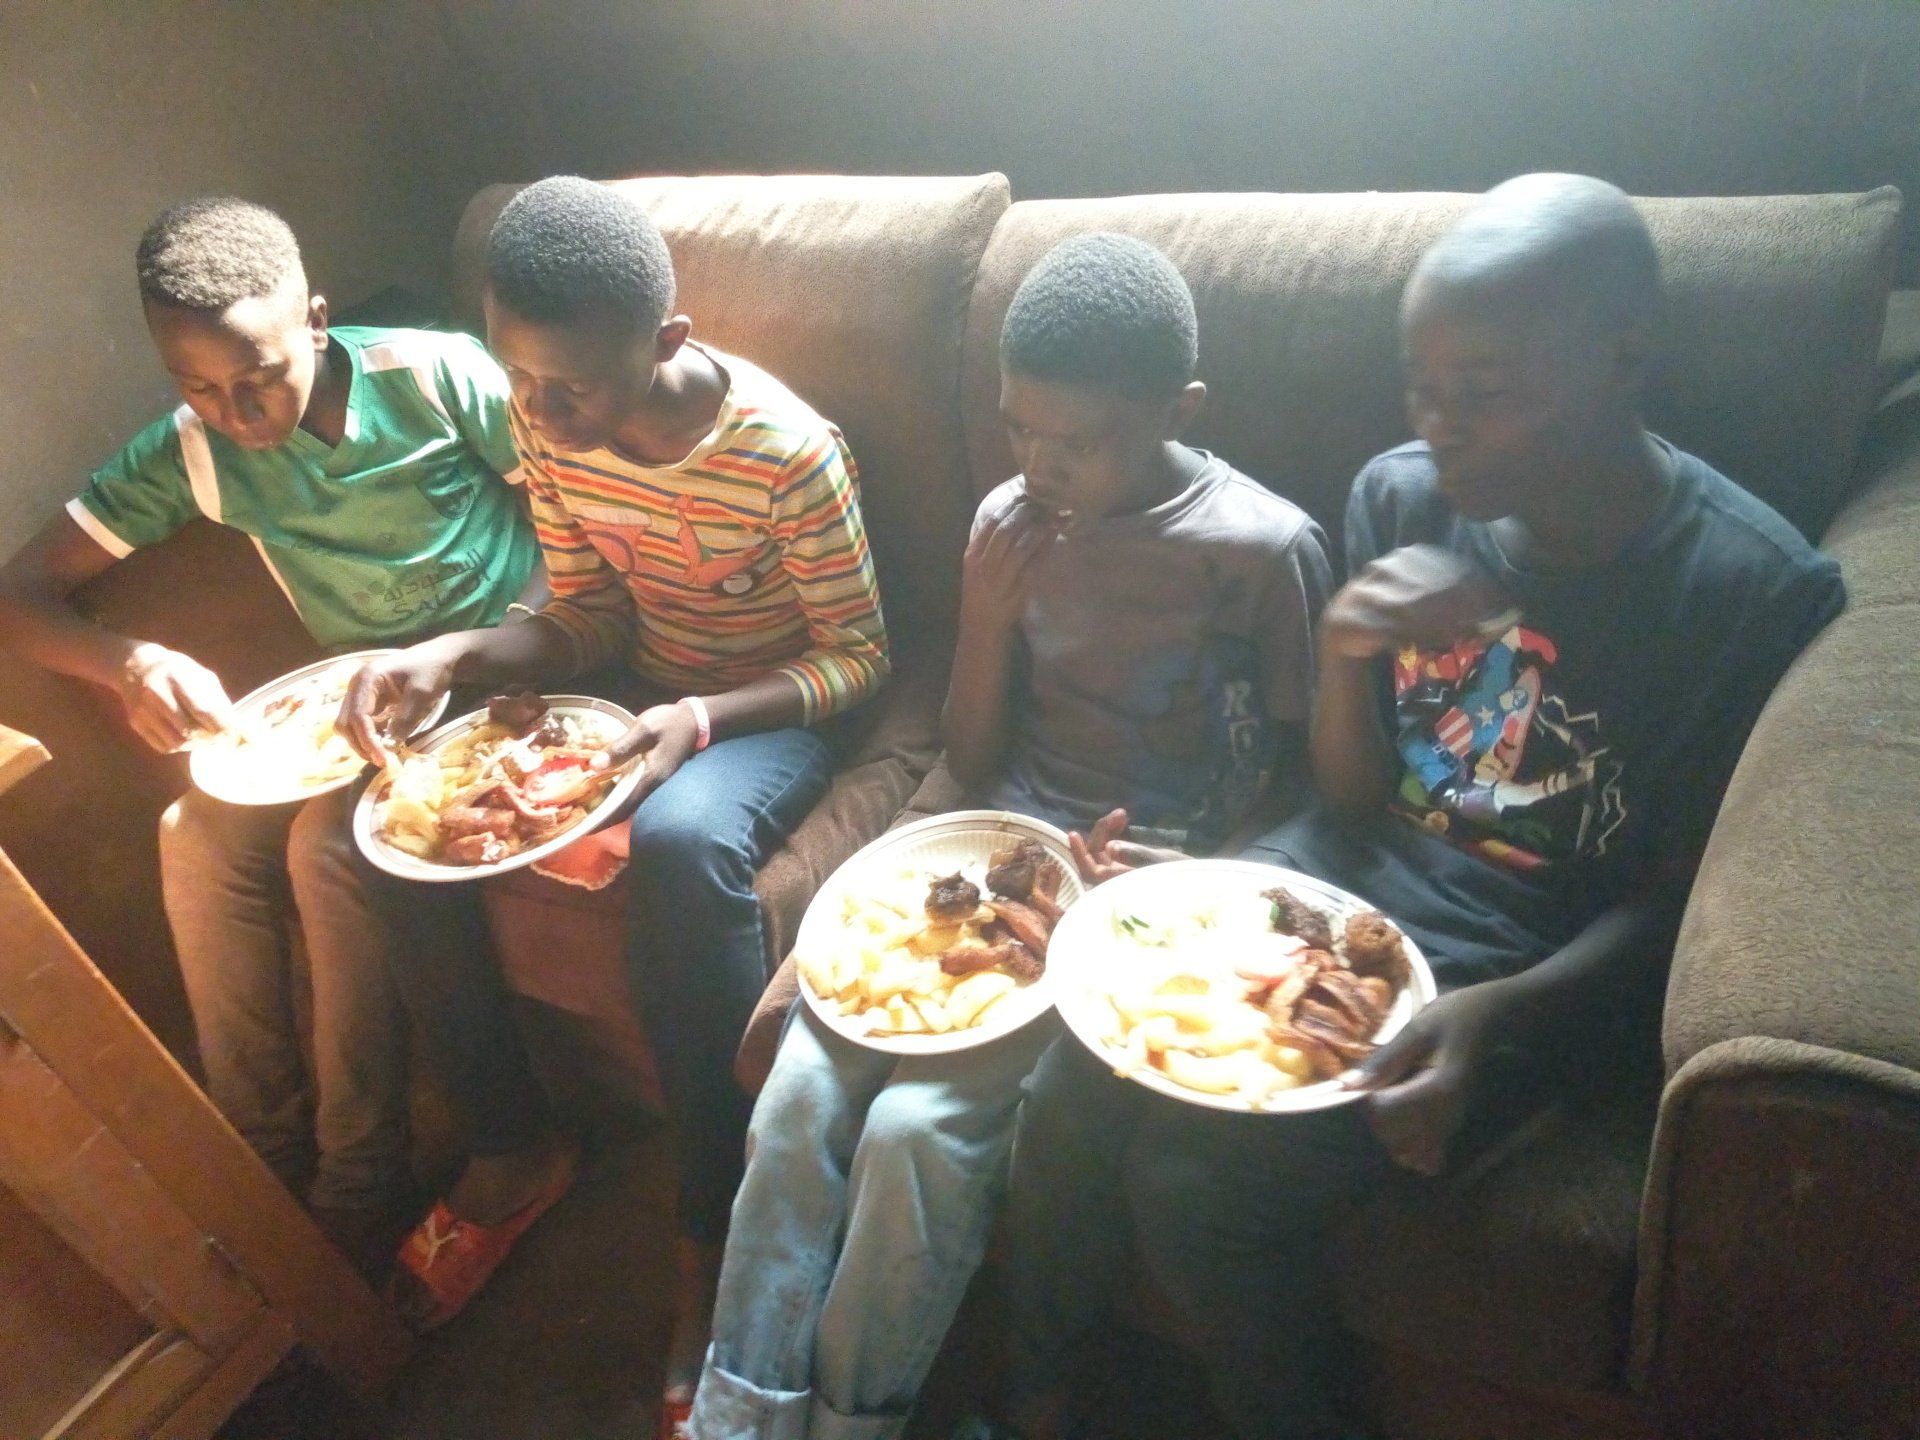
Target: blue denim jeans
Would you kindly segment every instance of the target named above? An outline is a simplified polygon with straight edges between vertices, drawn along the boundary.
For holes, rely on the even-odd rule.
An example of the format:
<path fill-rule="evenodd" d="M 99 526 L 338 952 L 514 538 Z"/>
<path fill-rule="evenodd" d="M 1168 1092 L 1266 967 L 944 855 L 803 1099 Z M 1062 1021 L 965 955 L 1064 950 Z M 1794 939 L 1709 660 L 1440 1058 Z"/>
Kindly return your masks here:
<path fill-rule="evenodd" d="M 740 1176 L 752 1102 L 733 1077 L 734 1053 L 768 977 L 761 909 L 753 888 L 757 870 L 825 793 L 831 774 L 831 749 L 819 731 L 795 727 L 726 740 L 695 756 L 644 801 L 632 819 L 627 967 L 655 1056 L 665 1097 L 677 1134 L 680 1228 L 702 1242 L 721 1240 Z"/>
<path fill-rule="evenodd" d="M 1108 1065 L 1069 1034 L 1038 1062 L 1020 1118 L 1008 1199 L 1011 1388 L 1025 1398 L 1065 1385 L 1087 1346 L 1097 1342 L 1133 1253 L 1171 1301 L 1206 1367 L 1215 1407 L 1241 1440 L 1315 1440 L 1342 1432 L 1336 1404 L 1341 1340 L 1326 1261 L 1331 1226 L 1389 1166 L 1356 1104 L 1297 1115 L 1244 1115 L 1184 1104 L 1116 1076 Z"/>
<path fill-rule="evenodd" d="M 700 1440 L 878 1440 L 899 1435 L 981 1257 L 1001 1193 L 1024 1083 L 1038 1057 L 1060 1031 L 1051 1014 L 991 1044 L 947 1056 L 899 1058 L 855 1046 L 818 1023 L 803 1004 L 797 1005 L 751 1122 L 746 1173 L 735 1202 L 716 1306 L 713 1340 L 695 1399 L 691 1433 Z"/>
<path fill-rule="evenodd" d="M 701 1240 L 719 1240 L 738 1179 L 751 1102 L 732 1077 L 733 1054 L 767 976 L 761 914 L 753 888 L 756 870 L 824 793 L 832 771 L 828 742 L 816 731 L 795 727 L 726 740 L 693 757 L 644 801 L 632 817 L 627 972 L 639 997 L 677 1139 L 681 1229 Z M 510 1015 L 509 1003 L 474 887 L 388 881 L 384 894 L 406 941 L 395 977 L 477 1155 L 508 1153 L 534 1141 L 547 1124 L 542 1099 Z"/>

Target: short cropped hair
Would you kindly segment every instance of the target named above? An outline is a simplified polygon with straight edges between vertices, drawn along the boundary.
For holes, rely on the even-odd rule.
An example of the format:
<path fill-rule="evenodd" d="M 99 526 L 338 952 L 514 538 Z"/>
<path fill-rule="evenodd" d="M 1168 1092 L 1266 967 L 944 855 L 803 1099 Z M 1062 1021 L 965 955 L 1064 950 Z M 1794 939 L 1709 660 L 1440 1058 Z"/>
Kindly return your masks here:
<path fill-rule="evenodd" d="M 537 323 L 572 324 L 585 321 L 612 322 L 638 332 L 651 332 L 672 312 L 675 296 L 674 268 L 666 243 L 650 217 L 632 200 L 605 185 L 577 177 L 563 176 L 544 179 L 520 191 L 501 212 L 489 235 L 486 264 L 488 284 L 495 299 L 517 315 Z"/>
<path fill-rule="evenodd" d="M 1139 239 L 1114 233 L 1092 233 L 1064 241 L 1047 253 L 1023 280 L 1013 298 L 1002 329 L 1000 354 L 1005 369 L 1032 378 L 1147 396 L 1176 392 L 1193 379 L 1197 362 L 1197 320 L 1192 295 L 1177 268 L 1163 253 Z"/>
<path fill-rule="evenodd" d="M 1414 282 L 1456 298 L 1531 303 L 1564 320 L 1579 318 L 1609 330 L 1648 324 L 1660 309 L 1662 285 L 1657 248 L 1643 218 L 1625 193 L 1607 182 L 1579 174 L 1539 173 L 1520 176 L 1493 188 L 1422 256 L 1414 271 Z"/>
<path fill-rule="evenodd" d="M 219 312 L 241 300 L 275 294 L 295 276 L 304 291 L 305 279 L 298 243 L 287 223 L 271 210 L 247 200 L 222 196 L 190 199 L 167 208 L 144 230 L 136 249 L 136 270 L 140 293 L 144 302 L 198 311 Z"/>

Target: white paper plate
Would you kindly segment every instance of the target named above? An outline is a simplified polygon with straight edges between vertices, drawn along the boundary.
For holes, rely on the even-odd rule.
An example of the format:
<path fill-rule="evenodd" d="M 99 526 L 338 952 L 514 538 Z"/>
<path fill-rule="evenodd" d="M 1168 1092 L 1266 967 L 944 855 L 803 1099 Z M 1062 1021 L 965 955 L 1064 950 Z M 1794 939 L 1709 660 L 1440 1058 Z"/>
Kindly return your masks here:
<path fill-rule="evenodd" d="M 1063 832 L 1044 822 L 995 809 L 948 813 L 893 830 L 856 853 L 825 882 L 805 912 L 795 943 L 796 953 L 813 953 L 831 948 L 841 927 L 844 895 L 871 885 L 888 883 L 903 870 L 923 870 L 945 875 L 970 865 L 981 865 L 1012 838 L 1037 841 L 1061 867 L 1062 877 L 1056 900 L 1063 907 L 1072 907 L 1084 894 Z M 1048 973 L 996 1002 L 983 1024 L 938 1035 L 873 1035 L 818 996 L 802 976 L 799 988 L 809 1008 L 830 1030 L 863 1047 L 898 1055 L 945 1054 L 981 1046 L 1021 1028 L 1052 1008 L 1050 943 Z"/>
<path fill-rule="evenodd" d="M 380 840 L 374 830 L 374 809 L 390 783 L 384 775 L 376 777 L 361 795 L 352 815 L 352 834 L 362 853 L 377 867 L 400 878 L 431 883 L 467 882 L 520 869 L 552 854 L 594 830 L 630 799 L 643 777 L 644 765 L 633 763 L 597 805 L 578 822 L 556 836 L 494 863 L 469 866 L 444 864 L 415 857 Z M 635 717 L 623 707 L 596 697 L 572 695 L 545 695 L 550 710 L 559 714 L 599 713 L 613 718 L 623 730 L 633 724 Z M 418 753 L 431 754 L 486 722 L 489 716 L 483 707 L 441 727 L 411 747 Z"/>
<path fill-rule="evenodd" d="M 337 778 L 314 785 L 263 784 L 256 767 L 239 763 L 229 742 L 216 737 L 194 743 L 189 752 L 189 774 L 195 786 L 212 797 L 235 805 L 276 805 L 293 803 L 342 788 L 357 780 L 366 767 L 360 766 Z M 322 674 L 340 668 L 350 674 L 367 661 L 399 653 L 392 648 L 369 650 L 322 659 L 268 682 L 236 701 L 234 707 L 236 721 L 243 726 L 258 722 L 266 705 Z M 428 729 L 443 716 L 448 700 L 444 695 L 415 731 Z"/>
<path fill-rule="evenodd" d="M 1064 1021 L 1081 1042 L 1139 1084 L 1180 1101 L 1213 1108 L 1248 1113 L 1299 1113 L 1357 1101 L 1362 1094 L 1330 1080 L 1276 1092 L 1256 1108 L 1242 1096 L 1212 1094 L 1180 1086 L 1154 1068 L 1122 1069 L 1127 1057 L 1105 1040 L 1112 1012 L 1108 999 L 1115 974 L 1143 952 L 1114 933 L 1116 914 L 1137 910 L 1152 912 L 1188 901 L 1198 906 L 1224 891 L 1251 895 L 1281 885 L 1330 912 L 1336 936 L 1348 915 L 1375 908 L 1347 892 L 1298 871 L 1253 862 L 1221 859 L 1179 861 L 1145 867 L 1105 882 L 1064 918 L 1051 941 L 1048 973 L 1052 995 Z M 1413 941 L 1402 934 L 1412 973 L 1375 1039 L 1383 1042 L 1403 1028 L 1414 1013 L 1436 997 L 1432 969 Z"/>

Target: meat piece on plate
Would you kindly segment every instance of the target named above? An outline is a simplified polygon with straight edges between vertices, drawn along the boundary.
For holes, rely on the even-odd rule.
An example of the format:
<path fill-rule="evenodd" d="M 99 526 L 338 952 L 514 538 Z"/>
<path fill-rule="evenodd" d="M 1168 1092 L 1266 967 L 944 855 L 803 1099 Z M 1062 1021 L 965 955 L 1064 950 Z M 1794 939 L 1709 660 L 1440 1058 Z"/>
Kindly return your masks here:
<path fill-rule="evenodd" d="M 986 880 L 989 892 L 1013 900 L 1026 901 L 1032 893 L 1042 869 L 1051 865 L 1043 848 L 1032 840 L 1019 840 L 993 851 L 990 857 Z"/>
<path fill-rule="evenodd" d="M 1011 959 L 1018 946 L 1013 940 L 1003 940 L 996 943 L 958 945 L 946 951 L 940 958 L 941 969 L 948 975 L 964 976 L 1005 964 Z"/>
<path fill-rule="evenodd" d="M 1044 960 L 1053 927 L 1040 912 L 1029 905 L 1018 901 L 995 898 L 988 901 L 988 905 L 1013 937 L 1027 947 L 1038 958 Z"/>
<path fill-rule="evenodd" d="M 1306 1013 L 1311 1005 L 1314 1010 L 1322 1009 L 1309 1001 L 1303 1001 L 1291 1028 L 1299 1033 L 1318 1040 L 1337 1055 L 1350 1063 L 1363 1059 L 1376 1048 L 1370 1040 L 1357 1038 L 1348 1032 L 1344 1024 L 1337 1021 L 1330 1021 L 1315 1013 Z"/>
<path fill-rule="evenodd" d="M 957 872 L 948 876 L 936 879 L 930 884 L 924 907 L 927 917 L 937 923 L 956 924 L 972 916 L 979 907 L 981 898 L 979 888 Z"/>
<path fill-rule="evenodd" d="M 513 833 L 517 816 L 514 810 L 505 806 L 455 805 L 441 811 L 438 817 L 440 834 L 450 840 L 479 835 L 491 835 L 503 838 Z"/>
<path fill-rule="evenodd" d="M 1316 982 L 1322 971 L 1334 963 L 1334 957 L 1326 951 L 1307 950 L 1300 953 L 1293 969 L 1279 978 L 1267 995 L 1263 1006 L 1271 1019 L 1283 1023 L 1290 1021 L 1299 1000 Z"/>
<path fill-rule="evenodd" d="M 1342 968 L 1322 972 L 1313 988 L 1313 995 L 1347 1014 L 1351 1019 L 1358 1034 L 1371 1037 L 1384 1022 L 1392 1004 L 1393 992 L 1387 981 L 1377 976 L 1360 976 Z"/>
<path fill-rule="evenodd" d="M 1050 929 L 1058 924 L 1064 913 L 1064 909 L 1051 894 L 1044 892 L 1037 883 L 1024 902 L 1029 905 L 1045 919 Z"/>
<path fill-rule="evenodd" d="M 1364 911 L 1351 916 L 1346 923 L 1344 938 L 1345 957 L 1350 968 L 1358 974 L 1382 976 L 1397 988 L 1406 982 L 1410 967 L 1400 930 L 1377 911 Z"/>
<path fill-rule="evenodd" d="M 448 843 L 443 847 L 442 856 L 449 863 L 468 865 L 490 864 L 506 858 L 511 852 L 508 846 L 499 836 L 488 831 L 463 836 Z"/>
<path fill-rule="evenodd" d="M 1262 897 L 1270 901 L 1274 907 L 1272 927 L 1278 933 L 1297 936 L 1315 949 L 1332 950 L 1333 942 L 1330 922 L 1326 913 L 1281 886 L 1263 892 Z"/>
<path fill-rule="evenodd" d="M 1017 940 L 1013 945 L 1013 953 L 1001 963 L 1006 972 L 1022 983 L 1029 983 L 1041 977 L 1045 968 L 1044 957 L 1036 953 Z"/>

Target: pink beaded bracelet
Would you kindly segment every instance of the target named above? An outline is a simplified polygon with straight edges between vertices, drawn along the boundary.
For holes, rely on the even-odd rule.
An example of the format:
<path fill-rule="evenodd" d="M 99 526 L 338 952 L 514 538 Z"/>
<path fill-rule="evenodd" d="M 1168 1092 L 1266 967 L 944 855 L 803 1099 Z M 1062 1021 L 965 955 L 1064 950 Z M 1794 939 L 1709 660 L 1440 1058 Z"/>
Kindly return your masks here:
<path fill-rule="evenodd" d="M 711 717 L 704 700 L 698 696 L 690 695 L 682 698 L 680 702 L 690 710 L 696 722 L 697 736 L 695 749 L 696 753 L 703 751 L 711 744 Z"/>

